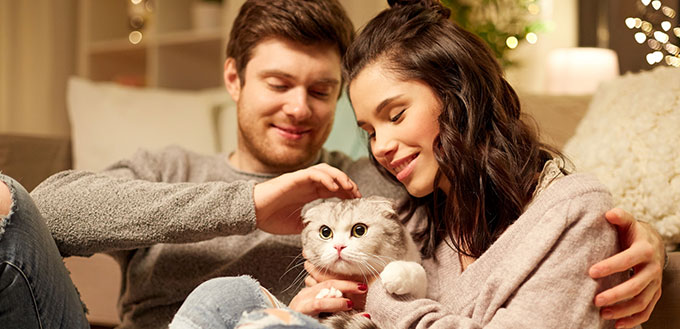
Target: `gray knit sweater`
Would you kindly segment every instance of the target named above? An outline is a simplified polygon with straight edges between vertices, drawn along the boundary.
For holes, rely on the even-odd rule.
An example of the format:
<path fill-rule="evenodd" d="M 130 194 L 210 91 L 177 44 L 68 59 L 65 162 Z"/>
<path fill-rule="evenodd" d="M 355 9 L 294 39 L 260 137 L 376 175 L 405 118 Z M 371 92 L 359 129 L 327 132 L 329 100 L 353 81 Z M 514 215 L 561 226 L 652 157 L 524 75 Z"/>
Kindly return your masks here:
<path fill-rule="evenodd" d="M 177 147 L 169 147 L 159 152 L 139 151 L 130 159 L 121 161 L 101 173 L 66 171 L 50 177 L 33 191 L 32 195 L 43 215 L 63 256 L 87 256 L 104 251 L 113 256 L 120 265 L 122 272 L 122 288 L 118 306 L 122 322 L 119 328 L 165 328 L 189 293 L 202 282 L 214 277 L 251 274 L 286 303 L 298 292 L 300 287 L 291 285 L 303 267 L 291 267 L 300 262 L 299 236 L 274 236 L 256 229 L 252 194 L 254 184 L 275 177 L 238 171 L 229 165 L 226 155 L 209 156 L 196 154 Z M 400 187 L 384 179 L 366 159 L 355 161 L 340 153 L 323 151 L 319 160 L 342 170 L 356 182 L 364 196 L 377 194 L 398 199 L 406 195 Z"/>
<path fill-rule="evenodd" d="M 573 174 L 556 180 L 537 196 L 517 221 L 511 225 L 485 253 L 463 271 L 458 255 L 444 242 L 435 250 L 436 258 L 423 261 L 429 284 L 427 298 L 415 300 L 410 298 L 393 296 L 387 293 L 378 280 L 368 288 L 367 310 L 376 322 L 402 328 L 613 328 L 613 321 L 603 321 L 593 301 L 595 294 L 625 280 L 624 275 L 617 275 L 598 280 L 591 279 L 587 273 L 591 265 L 617 252 L 618 248 L 616 231 L 604 218 L 603 214 L 611 207 L 611 197 L 605 188 L 592 176 Z"/>

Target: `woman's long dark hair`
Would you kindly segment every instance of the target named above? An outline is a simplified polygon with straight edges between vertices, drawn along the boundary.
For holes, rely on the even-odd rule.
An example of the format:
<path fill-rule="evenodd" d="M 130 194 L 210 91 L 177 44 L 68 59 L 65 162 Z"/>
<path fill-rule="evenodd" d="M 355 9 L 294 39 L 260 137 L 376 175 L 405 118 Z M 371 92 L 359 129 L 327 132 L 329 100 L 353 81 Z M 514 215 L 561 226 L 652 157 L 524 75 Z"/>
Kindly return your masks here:
<path fill-rule="evenodd" d="M 412 198 L 407 206 L 411 214 L 421 205 L 425 205 L 428 217 L 427 229 L 416 237 L 424 240 L 423 253 L 431 257 L 435 249 L 448 236 L 458 252 L 471 257 L 479 257 L 521 214 L 531 199 L 540 173 L 546 161 L 560 154 L 555 149 L 540 142 L 534 129 L 520 119 L 520 104 L 517 94 L 503 77 L 503 72 L 490 50 L 482 40 L 448 20 L 450 11 L 434 0 L 424 1 L 389 1 L 392 8 L 386 10 L 370 21 L 348 50 L 343 62 L 345 78 L 349 83 L 368 65 L 379 62 L 399 78 L 405 81 L 413 80 L 425 82 L 435 93 L 443 106 L 438 120 L 440 132 L 433 145 L 435 157 L 440 167 L 434 183 L 435 192 L 423 198 Z M 450 190 L 444 193 L 436 188 L 443 175 L 450 183 Z M 379 165 L 369 150 L 370 157 L 383 174 L 393 179 L 392 175 Z"/>

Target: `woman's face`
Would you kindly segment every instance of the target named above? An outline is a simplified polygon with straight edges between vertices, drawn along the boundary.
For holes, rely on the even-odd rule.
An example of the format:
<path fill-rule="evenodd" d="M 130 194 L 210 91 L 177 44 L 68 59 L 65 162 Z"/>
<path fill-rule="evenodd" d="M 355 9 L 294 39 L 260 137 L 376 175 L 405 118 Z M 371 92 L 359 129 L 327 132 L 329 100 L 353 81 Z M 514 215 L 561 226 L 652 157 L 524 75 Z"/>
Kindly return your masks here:
<path fill-rule="evenodd" d="M 438 119 L 441 109 L 440 102 L 430 87 L 421 81 L 404 81 L 397 78 L 395 74 L 385 69 L 379 61 L 365 67 L 348 86 L 359 127 L 367 132 L 372 152 L 377 161 L 400 181 L 411 195 L 418 197 L 426 196 L 433 191 L 434 180 L 439 168 L 433 153 L 433 143 L 439 132 Z M 446 191 L 446 186 L 440 186 Z M 448 185 L 447 181 L 441 185 Z M 446 181 L 442 176 L 441 181 Z"/>

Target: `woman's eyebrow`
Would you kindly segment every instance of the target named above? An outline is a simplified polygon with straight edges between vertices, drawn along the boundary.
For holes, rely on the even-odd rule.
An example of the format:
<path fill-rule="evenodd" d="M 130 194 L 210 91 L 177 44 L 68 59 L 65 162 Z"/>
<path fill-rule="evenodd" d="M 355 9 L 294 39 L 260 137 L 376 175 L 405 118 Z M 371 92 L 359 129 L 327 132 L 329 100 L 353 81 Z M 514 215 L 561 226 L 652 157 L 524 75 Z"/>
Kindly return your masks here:
<path fill-rule="evenodd" d="M 404 94 L 399 94 L 385 99 L 376 107 L 374 111 L 376 116 L 385 108 L 395 101 L 395 100 L 399 98 Z M 358 120 L 357 123 L 358 126 L 361 127 L 365 124 L 365 122 Z"/>

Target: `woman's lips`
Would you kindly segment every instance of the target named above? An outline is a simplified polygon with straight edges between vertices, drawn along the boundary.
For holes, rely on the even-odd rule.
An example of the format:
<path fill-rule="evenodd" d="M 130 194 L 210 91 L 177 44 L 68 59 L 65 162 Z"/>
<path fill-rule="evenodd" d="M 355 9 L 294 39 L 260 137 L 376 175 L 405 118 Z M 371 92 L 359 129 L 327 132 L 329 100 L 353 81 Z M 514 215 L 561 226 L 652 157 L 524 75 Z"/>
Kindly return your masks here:
<path fill-rule="evenodd" d="M 402 181 L 408 177 L 413 171 L 415 166 L 415 161 L 419 154 L 418 153 L 405 158 L 401 160 L 397 161 L 393 167 L 396 174 L 396 178 L 400 181 Z"/>

